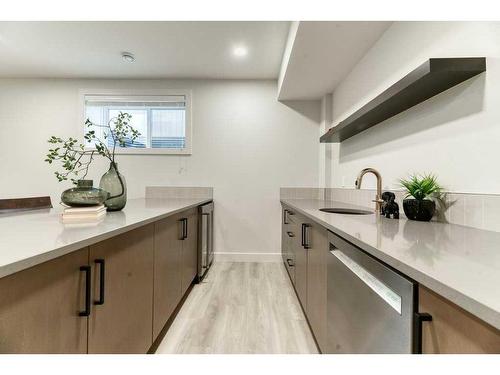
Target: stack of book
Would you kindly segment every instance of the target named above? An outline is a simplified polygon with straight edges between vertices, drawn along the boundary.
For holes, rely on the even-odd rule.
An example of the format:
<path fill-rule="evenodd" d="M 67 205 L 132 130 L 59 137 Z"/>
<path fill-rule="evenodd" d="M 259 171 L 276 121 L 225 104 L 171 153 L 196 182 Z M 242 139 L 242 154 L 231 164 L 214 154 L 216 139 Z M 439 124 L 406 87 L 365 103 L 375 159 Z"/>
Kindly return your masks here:
<path fill-rule="evenodd" d="M 102 220 L 106 214 L 106 207 L 103 205 L 97 205 L 99 206 L 77 207 L 71 207 L 65 208 L 62 214 L 62 219 L 63 223 L 74 223 L 76 224 L 81 223 L 91 223 L 98 222 Z"/>

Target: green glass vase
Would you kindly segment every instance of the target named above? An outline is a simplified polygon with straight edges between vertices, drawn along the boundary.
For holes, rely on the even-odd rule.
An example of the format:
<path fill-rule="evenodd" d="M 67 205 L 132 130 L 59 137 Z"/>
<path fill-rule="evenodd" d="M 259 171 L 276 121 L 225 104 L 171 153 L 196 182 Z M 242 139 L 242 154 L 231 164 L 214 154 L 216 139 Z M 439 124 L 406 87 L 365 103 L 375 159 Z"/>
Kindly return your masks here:
<path fill-rule="evenodd" d="M 119 173 L 117 163 L 111 161 L 109 169 L 101 178 L 99 186 L 102 189 L 109 192 L 110 196 L 104 203 L 108 211 L 117 211 L 121 210 L 125 207 L 127 200 L 127 195 L 126 182 L 124 177 Z"/>
<path fill-rule="evenodd" d="M 103 204 L 105 200 L 109 197 L 109 193 L 107 191 L 93 187 L 93 180 L 77 180 L 77 186 L 70 189 L 65 190 L 61 195 L 61 200 L 65 205 L 73 207 L 81 207 L 97 205 Z"/>

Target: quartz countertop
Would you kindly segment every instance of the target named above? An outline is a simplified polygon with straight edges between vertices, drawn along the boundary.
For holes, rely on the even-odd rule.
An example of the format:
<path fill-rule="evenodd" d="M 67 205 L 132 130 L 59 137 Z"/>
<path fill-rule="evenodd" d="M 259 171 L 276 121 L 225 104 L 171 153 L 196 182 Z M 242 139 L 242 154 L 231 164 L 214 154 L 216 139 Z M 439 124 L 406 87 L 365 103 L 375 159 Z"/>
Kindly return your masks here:
<path fill-rule="evenodd" d="M 306 199 L 280 199 L 283 204 L 340 236 L 419 283 L 439 294 L 500 330 L 500 233 L 446 223 L 388 219 L 377 215 L 350 215 L 332 214 L 319 211 L 322 207 L 362 208 L 340 202 Z"/>
<path fill-rule="evenodd" d="M 102 221 L 98 223 L 80 224 L 63 224 L 61 220 L 62 206 L 50 209 L 0 215 L 0 277 L 3 277 L 101 241 L 182 211 L 211 201 L 213 199 L 197 198 L 180 199 L 129 199 L 126 206 L 122 211 L 114 212 L 108 212 Z"/>

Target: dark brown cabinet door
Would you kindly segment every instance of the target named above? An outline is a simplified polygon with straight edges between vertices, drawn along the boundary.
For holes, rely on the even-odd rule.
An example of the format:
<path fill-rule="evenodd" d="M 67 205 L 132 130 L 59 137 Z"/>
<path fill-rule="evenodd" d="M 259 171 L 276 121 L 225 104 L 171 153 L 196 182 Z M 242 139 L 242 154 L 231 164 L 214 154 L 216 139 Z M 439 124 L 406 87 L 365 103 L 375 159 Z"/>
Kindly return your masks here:
<path fill-rule="evenodd" d="M 294 265 L 295 271 L 295 288 L 303 309 L 307 312 L 307 251 L 308 251 L 304 245 L 303 238 L 303 233 L 307 234 L 308 230 L 307 223 L 300 220 L 298 225 L 291 225 L 294 229 L 293 232 L 298 234 L 293 238 L 292 245 L 295 257 Z"/>
<path fill-rule="evenodd" d="M 309 229 L 309 234 L 308 238 L 309 248 L 307 251 L 307 311 L 308 319 L 317 342 L 321 350 L 324 351 L 326 347 L 326 336 L 327 285 L 327 268 L 328 236 L 327 231 L 320 226 L 313 224 Z"/>
<path fill-rule="evenodd" d="M 419 285 L 419 311 L 423 313 L 429 313 L 432 317 L 432 321 L 422 322 L 422 352 L 429 354 L 500 354 L 500 331 L 480 320 L 441 296 Z"/>
<path fill-rule="evenodd" d="M 282 210 L 281 241 L 281 252 L 283 261 L 286 266 L 288 256 L 289 248 L 289 243 L 288 239 L 289 237 L 287 233 L 290 231 L 288 229 L 289 225 L 287 216 L 288 214 L 288 209 L 283 208 Z"/>
<path fill-rule="evenodd" d="M 182 294 L 185 293 L 191 284 L 197 273 L 198 251 L 197 244 L 198 246 L 198 214 L 197 209 L 192 209 L 185 212 L 183 217 L 185 220 L 185 234 L 184 239 L 182 242 L 182 277 L 181 275 Z"/>
<path fill-rule="evenodd" d="M 89 261 L 93 268 L 93 297 L 96 302 L 104 291 L 104 299 L 103 304 L 93 304 L 91 314 L 89 318 L 88 349 L 89 353 L 146 353 L 152 344 L 153 308 L 153 243 L 154 225 L 152 224 L 131 231 L 91 246 Z M 101 290 L 101 264 L 97 263 L 100 259 L 104 260 L 104 290 Z"/>
<path fill-rule="evenodd" d="M 0 353 L 87 353 L 87 317 L 79 317 L 79 311 L 85 310 L 85 276 L 79 267 L 88 265 L 88 247 L 61 257 L 0 279 Z"/>
<path fill-rule="evenodd" d="M 155 225 L 154 256 L 154 307 L 153 336 L 155 340 L 180 301 L 182 296 L 181 276 L 182 266 L 182 226 L 181 215 L 180 214 L 158 221 Z"/>
<path fill-rule="evenodd" d="M 290 217 L 294 216 L 293 212 L 288 209 L 283 209 L 282 212 L 282 256 L 285 267 L 293 284 L 295 281 L 295 269 L 294 264 L 295 258 L 293 248 L 293 243 L 295 239 L 296 233 L 294 233 L 294 228 L 297 226 L 292 223 Z"/>

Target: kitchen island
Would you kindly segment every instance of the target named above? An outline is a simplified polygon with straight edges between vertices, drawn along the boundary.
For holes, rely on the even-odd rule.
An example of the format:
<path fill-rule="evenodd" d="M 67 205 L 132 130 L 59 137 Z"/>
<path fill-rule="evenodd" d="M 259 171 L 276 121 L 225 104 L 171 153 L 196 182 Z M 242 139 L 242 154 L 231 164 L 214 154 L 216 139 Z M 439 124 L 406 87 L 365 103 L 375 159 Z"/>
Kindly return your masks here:
<path fill-rule="evenodd" d="M 63 224 L 60 219 L 62 208 L 58 207 L 48 210 L 42 210 L 23 212 L 11 215 L 0 215 L 0 278 L 52 259 L 128 231 L 211 201 L 213 199 L 205 198 L 140 199 L 129 199 L 124 210 L 116 212 L 108 212 L 103 221 L 98 223 L 80 224 Z"/>
<path fill-rule="evenodd" d="M 184 198 L 180 199 L 130 199 L 124 211 L 108 213 L 102 222 L 89 224 L 63 224 L 60 219 L 61 208 L 21 213 L 0 217 L 1 240 L 0 245 L 0 353 L 143 353 L 154 351 L 155 346 L 165 333 L 196 278 L 197 271 L 198 207 L 213 200 L 202 198 Z"/>

